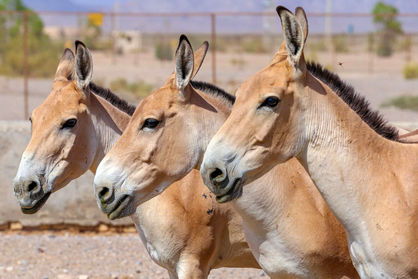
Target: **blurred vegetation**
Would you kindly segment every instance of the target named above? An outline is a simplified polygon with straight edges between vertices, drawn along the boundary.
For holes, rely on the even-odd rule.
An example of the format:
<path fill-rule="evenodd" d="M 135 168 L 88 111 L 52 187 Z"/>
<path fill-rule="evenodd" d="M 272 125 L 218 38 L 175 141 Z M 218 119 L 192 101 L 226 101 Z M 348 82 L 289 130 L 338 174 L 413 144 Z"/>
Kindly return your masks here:
<path fill-rule="evenodd" d="M 332 41 L 334 48 L 334 50 L 338 53 L 348 53 L 349 51 L 349 49 L 346 36 L 344 35 L 337 35 L 332 37 Z"/>
<path fill-rule="evenodd" d="M 418 63 L 411 62 L 411 63 L 406 64 L 403 69 L 403 75 L 405 79 L 417 79 L 418 77 Z"/>
<path fill-rule="evenodd" d="M 378 24 L 380 28 L 378 32 L 379 37 L 379 41 L 377 47 L 377 54 L 380 56 L 391 56 L 393 52 L 394 46 L 396 42 L 397 35 L 402 33 L 402 27 L 400 21 L 397 20 L 398 11 L 396 7 L 379 1 L 375 5 L 372 12 L 374 16 L 374 22 Z"/>
<path fill-rule="evenodd" d="M 136 96 L 142 98 L 144 98 L 150 94 L 153 90 L 154 86 L 141 80 L 136 82 L 129 83 L 126 79 L 122 78 L 118 78 L 110 82 L 110 87 L 112 91 L 118 92 L 122 92 L 134 94 Z"/>
<path fill-rule="evenodd" d="M 400 39 L 396 46 L 397 50 L 402 51 L 410 51 L 412 47 L 412 40 L 411 36 L 405 36 L 401 41 Z"/>
<path fill-rule="evenodd" d="M 385 102 L 380 106 L 383 107 L 392 107 L 390 106 L 396 107 L 402 109 L 406 109 L 416 111 L 418 111 L 418 96 L 403 95 L 389 100 Z"/>
<path fill-rule="evenodd" d="M 173 50 L 170 43 L 168 42 L 157 42 L 155 46 L 155 56 L 158 60 L 165 61 L 171 61 L 173 58 Z"/>
<path fill-rule="evenodd" d="M 101 25 L 103 21 L 103 14 L 91 13 L 86 19 L 82 19 L 86 21 L 81 23 L 82 28 L 81 32 L 82 36 L 82 40 L 90 50 L 111 50 L 113 45 L 112 40 L 107 36 L 102 36 L 103 34 Z"/>
<path fill-rule="evenodd" d="M 369 33 L 367 36 L 367 51 L 370 52 L 374 52 L 375 46 L 374 48 L 375 41 L 375 37 L 374 33 Z"/>
<path fill-rule="evenodd" d="M 238 67 L 239 69 L 243 69 L 244 65 L 245 67 L 246 61 L 244 59 L 240 58 L 231 58 L 230 63 L 234 66 Z"/>
<path fill-rule="evenodd" d="M 48 77 L 53 75 L 56 69 L 59 58 L 62 51 L 62 46 L 52 41 L 47 34 L 44 33 L 44 26 L 42 21 L 38 15 L 25 6 L 21 0 L 0 0 L 0 10 L 27 11 L 27 34 L 28 56 L 28 72 L 31 77 Z M 24 74 L 23 63 L 23 16 L 18 14 L 0 14 L 0 74 L 10 76 L 20 76 Z"/>
<path fill-rule="evenodd" d="M 242 44 L 242 49 L 244 52 L 253 53 L 265 53 L 269 51 L 264 47 L 264 46 L 263 42 L 261 38 L 250 38 L 248 39 L 243 41 Z"/>
<path fill-rule="evenodd" d="M 311 51 L 316 52 L 320 52 L 327 51 L 328 49 L 325 39 L 321 38 L 321 39 L 312 40 L 307 42 L 307 48 Z"/>

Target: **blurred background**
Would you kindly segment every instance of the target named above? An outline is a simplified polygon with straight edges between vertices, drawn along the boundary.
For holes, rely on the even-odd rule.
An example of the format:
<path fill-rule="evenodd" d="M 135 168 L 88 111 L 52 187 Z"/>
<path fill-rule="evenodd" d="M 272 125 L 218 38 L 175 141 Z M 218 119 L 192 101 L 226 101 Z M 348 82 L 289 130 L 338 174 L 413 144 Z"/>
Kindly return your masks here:
<path fill-rule="evenodd" d="M 51 90 L 54 73 L 65 46 L 74 49 L 74 39 L 82 40 L 92 52 L 94 64 L 93 79 L 95 83 L 109 88 L 134 105 L 160 86 L 174 69 L 173 58 L 180 34 L 186 33 L 195 49 L 205 40 L 210 42 L 210 50 L 196 79 L 214 83 L 233 94 L 241 82 L 267 65 L 282 41 L 280 21 L 275 11 L 276 5 L 283 5 L 292 10 L 301 5 L 307 13 L 309 24 L 309 35 L 305 52 L 306 58 L 320 63 L 346 80 L 391 122 L 400 127 L 411 129 L 418 128 L 418 1 L 387 0 L 383 1 L 369 0 L 350 1 L 338 0 L 144 0 L 0 0 L 0 176 L 0 196 L 5 197 L 0 204 L 0 278 L 167 278 L 166 272 L 151 262 L 128 218 L 112 223 L 99 211 L 93 198 L 92 175 L 87 174 L 55 194 L 35 216 L 23 215 L 13 195 L 11 182 L 16 172 L 20 157 L 30 139 L 30 125 L 28 119 L 31 111 L 44 100 Z M 215 271 L 211 278 L 260 278 L 265 276 L 261 271 L 228 270 Z M 32 234 L 32 231 L 47 233 Z"/>
<path fill-rule="evenodd" d="M 74 39 L 82 40 L 93 52 L 95 82 L 110 88 L 133 103 L 144 97 L 162 84 L 174 68 L 172 61 L 179 35 L 183 33 L 189 36 L 194 47 L 198 47 L 204 40 L 210 41 L 210 51 L 197 79 L 213 82 L 233 93 L 240 83 L 267 64 L 282 41 L 280 22 L 274 8 L 280 3 L 292 10 L 299 5 L 304 7 L 308 14 L 310 31 L 305 54 L 308 59 L 319 62 L 353 84 L 361 93 L 367 95 L 375 108 L 382 108 L 388 119 L 395 122 L 417 119 L 417 96 L 418 60 L 416 53 L 418 46 L 418 1 L 390 1 L 380 2 L 372 0 L 356 1 L 356 5 L 347 1 L 328 0 L 296 1 L 251 0 L 235 1 L 216 0 L 208 1 L 187 0 L 169 1 L 95 0 L 91 1 L 75 0 L 1 0 L 0 13 L 0 119 L 5 120 L 27 119 L 31 110 L 43 100 L 50 91 L 52 78 L 64 47 L 73 48 Z"/>

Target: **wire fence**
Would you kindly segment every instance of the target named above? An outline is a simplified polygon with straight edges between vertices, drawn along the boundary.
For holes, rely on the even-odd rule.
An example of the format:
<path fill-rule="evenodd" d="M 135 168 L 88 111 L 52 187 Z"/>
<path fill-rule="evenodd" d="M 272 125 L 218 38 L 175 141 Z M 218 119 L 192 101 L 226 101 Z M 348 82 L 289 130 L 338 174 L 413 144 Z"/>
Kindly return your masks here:
<path fill-rule="evenodd" d="M 216 84 L 231 92 L 248 77 L 265 66 L 282 41 L 280 21 L 275 13 L 250 12 L 184 13 L 124 13 L 80 12 L 32 12 L 0 11 L 0 90 L 1 105 L 0 119 L 28 119 L 30 111 L 44 99 L 51 90 L 52 78 L 65 46 L 72 48 L 75 39 L 81 40 L 92 50 L 94 63 L 94 80 L 100 85 L 109 87 L 133 103 L 161 85 L 174 69 L 173 57 L 179 34 L 183 33 L 188 35 L 195 49 L 206 39 L 210 44 L 210 52 L 198 77 Z M 405 66 L 413 62 L 418 45 L 418 13 L 400 14 L 396 16 L 402 27 L 402 32 L 397 33 L 383 31 L 381 25 L 373 22 L 373 15 L 368 13 L 309 13 L 309 37 L 305 52 L 306 59 L 315 60 L 337 72 L 349 77 L 379 75 L 383 77 L 404 76 Z"/>

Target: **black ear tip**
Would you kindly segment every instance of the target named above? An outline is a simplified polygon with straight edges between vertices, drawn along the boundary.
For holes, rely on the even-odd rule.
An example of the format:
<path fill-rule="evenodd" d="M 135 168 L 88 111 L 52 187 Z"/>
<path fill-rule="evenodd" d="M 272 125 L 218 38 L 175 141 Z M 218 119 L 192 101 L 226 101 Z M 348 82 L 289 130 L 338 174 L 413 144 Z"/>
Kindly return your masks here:
<path fill-rule="evenodd" d="M 189 40 L 186 35 L 182 34 L 181 35 L 179 39 L 179 44 L 183 43 L 184 42 L 185 42 L 189 45 L 191 45 L 189 41 Z"/>
<path fill-rule="evenodd" d="M 206 50 L 209 48 L 209 42 L 208 41 L 204 41 L 202 44 L 202 46 L 205 46 Z"/>
<path fill-rule="evenodd" d="M 77 50 L 80 46 L 84 48 L 88 48 L 86 46 L 82 41 L 76 40 L 75 42 L 75 46 L 76 50 L 77 52 Z"/>
<path fill-rule="evenodd" d="M 284 12 L 288 12 L 288 13 L 292 14 L 292 12 L 283 6 L 280 5 L 276 7 L 276 10 L 279 16 Z"/>

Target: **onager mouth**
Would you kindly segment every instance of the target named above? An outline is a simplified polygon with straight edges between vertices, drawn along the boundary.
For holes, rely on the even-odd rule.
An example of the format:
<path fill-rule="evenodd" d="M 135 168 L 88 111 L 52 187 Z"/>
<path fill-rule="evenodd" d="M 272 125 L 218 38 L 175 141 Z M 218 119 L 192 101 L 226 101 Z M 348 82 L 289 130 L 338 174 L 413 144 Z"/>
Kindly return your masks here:
<path fill-rule="evenodd" d="M 48 192 L 44 194 L 42 198 L 35 202 L 35 204 L 31 207 L 22 207 L 21 205 L 21 209 L 22 213 L 27 214 L 33 214 L 40 210 L 46 202 L 48 199 L 51 193 L 52 192 Z"/>
<path fill-rule="evenodd" d="M 232 185 L 228 191 L 228 192 L 222 195 L 216 196 L 216 201 L 219 203 L 225 203 L 233 200 L 239 198 L 242 194 L 242 186 L 243 184 L 241 179 L 239 178 L 237 178 Z"/>
<path fill-rule="evenodd" d="M 129 204 L 132 200 L 132 197 L 129 195 L 123 195 L 111 205 L 110 206 L 108 216 L 109 219 L 112 220 L 124 217 L 130 215 L 130 212 L 127 212 L 127 208 Z"/>

